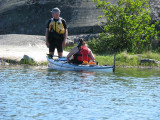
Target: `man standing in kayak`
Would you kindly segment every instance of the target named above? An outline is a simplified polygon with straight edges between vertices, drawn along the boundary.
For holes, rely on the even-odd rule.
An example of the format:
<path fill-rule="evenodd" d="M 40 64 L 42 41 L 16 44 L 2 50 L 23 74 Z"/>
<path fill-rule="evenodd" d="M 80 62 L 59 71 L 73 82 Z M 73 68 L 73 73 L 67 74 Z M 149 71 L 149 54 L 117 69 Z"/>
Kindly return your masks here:
<path fill-rule="evenodd" d="M 69 62 L 71 62 L 77 64 L 81 64 L 85 62 L 83 61 L 89 62 L 91 60 L 95 60 L 95 58 L 92 52 L 88 47 L 88 46 L 84 40 L 85 39 L 79 39 L 77 46 L 73 48 L 67 56 L 68 63 Z M 70 59 L 73 55 L 73 59 L 70 60 Z"/>
<path fill-rule="evenodd" d="M 45 32 L 46 40 L 46 44 L 49 49 L 49 53 L 52 58 L 54 55 L 55 48 L 57 48 L 58 56 L 61 57 L 63 56 L 63 46 L 64 48 L 66 44 L 66 40 L 68 35 L 68 33 L 66 21 L 62 18 L 60 16 L 60 12 L 59 8 L 53 8 L 51 12 L 52 13 L 52 17 L 48 22 L 46 29 L 46 34 Z"/>

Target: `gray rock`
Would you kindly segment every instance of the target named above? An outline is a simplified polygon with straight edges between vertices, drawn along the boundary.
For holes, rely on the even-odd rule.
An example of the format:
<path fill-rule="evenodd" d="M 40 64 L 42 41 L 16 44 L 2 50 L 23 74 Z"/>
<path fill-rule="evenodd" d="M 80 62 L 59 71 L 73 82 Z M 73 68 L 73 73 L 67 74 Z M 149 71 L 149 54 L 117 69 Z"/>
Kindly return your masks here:
<path fill-rule="evenodd" d="M 160 64 L 160 62 L 156 60 L 152 59 L 144 58 L 146 59 L 141 59 L 140 62 L 140 64 L 147 64 L 145 63 L 150 64 Z"/>
<path fill-rule="evenodd" d="M 69 39 L 75 43 L 77 43 L 77 41 L 81 38 L 82 38 L 86 41 L 92 40 L 94 38 L 98 38 L 100 34 L 98 33 L 96 34 L 84 34 L 76 35 L 68 36 L 68 40 Z"/>
<path fill-rule="evenodd" d="M 100 27 L 96 25 L 101 21 L 97 21 L 97 17 L 103 12 L 99 9 L 96 9 L 96 3 L 93 3 L 92 0 L 40 0 L 13 0 L 7 1 L 9 0 L 2 0 L 4 1 L 0 1 L 0 16 L 1 20 L 0 25 L 0 33 L 3 34 L 17 34 L 44 35 L 47 23 L 51 16 L 50 10 L 54 7 L 59 7 L 61 11 L 61 15 L 60 16 L 66 20 L 68 27 L 70 36 L 71 35 L 75 34 L 96 33 L 100 31 L 101 31 Z"/>
<path fill-rule="evenodd" d="M 35 60 L 27 55 L 24 55 L 22 59 L 21 58 L 20 63 L 26 63 L 24 64 L 29 63 L 34 63 L 35 61 Z"/>
<path fill-rule="evenodd" d="M 51 17 L 51 15 L 50 10 L 54 7 L 59 7 L 61 10 L 61 17 L 63 17 L 66 21 L 68 25 L 69 33 L 70 35 L 79 34 L 93 34 L 98 33 L 102 31 L 100 27 L 96 25 L 102 21 L 97 21 L 97 17 L 101 14 L 103 14 L 101 10 L 100 9 L 96 9 L 96 3 L 93 3 L 92 0 L 1 0 L 0 3 L 0 16 L 1 20 L 0 25 L 0 34 L 23 34 L 40 35 L 44 35 L 45 33 L 45 29 L 48 21 Z M 152 21 L 159 20 L 160 22 L 160 0 L 150 0 L 149 4 L 151 7 L 151 13 Z M 107 0 L 113 4 L 116 4 L 118 0 Z M 160 29 L 160 26 L 157 26 L 158 29 Z M 102 19 L 103 22 L 106 19 Z"/>

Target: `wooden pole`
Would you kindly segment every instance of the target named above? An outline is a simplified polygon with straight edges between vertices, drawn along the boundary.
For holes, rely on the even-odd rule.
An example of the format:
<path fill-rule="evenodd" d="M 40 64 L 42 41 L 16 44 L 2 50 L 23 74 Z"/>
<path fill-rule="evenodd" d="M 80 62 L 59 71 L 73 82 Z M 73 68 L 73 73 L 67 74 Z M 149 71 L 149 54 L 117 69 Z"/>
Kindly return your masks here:
<path fill-rule="evenodd" d="M 115 72 L 115 60 L 116 52 L 114 55 L 114 63 L 113 68 L 113 72 Z"/>

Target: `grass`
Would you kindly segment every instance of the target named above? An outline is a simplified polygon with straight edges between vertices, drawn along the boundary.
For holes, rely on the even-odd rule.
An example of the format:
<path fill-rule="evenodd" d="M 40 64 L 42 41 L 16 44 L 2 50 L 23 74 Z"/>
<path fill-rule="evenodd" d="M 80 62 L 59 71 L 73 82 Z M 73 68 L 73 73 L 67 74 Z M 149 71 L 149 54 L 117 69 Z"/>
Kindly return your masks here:
<path fill-rule="evenodd" d="M 35 66 L 40 65 L 48 65 L 48 62 L 43 62 L 39 63 L 32 60 L 31 59 L 27 60 L 23 59 L 20 61 L 13 60 L 7 59 L 0 59 L 0 63 L 3 65 L 6 65 L 6 63 L 10 65 L 23 65 L 23 64 Z"/>
<path fill-rule="evenodd" d="M 143 59 L 153 59 L 159 61 L 160 61 L 160 57 L 159 53 L 154 53 L 149 51 L 141 54 L 135 54 L 131 53 L 123 52 L 116 54 L 115 60 L 116 62 L 116 66 L 124 66 L 122 67 L 129 66 L 155 66 L 160 67 L 160 64 L 150 63 L 148 63 L 140 64 L 140 60 Z M 114 55 L 112 54 L 113 55 L 103 54 L 104 55 L 98 54 L 94 54 L 95 56 L 95 62 L 96 60 L 99 64 L 100 65 L 113 65 L 114 61 Z M 69 52 L 75 45 L 76 47 L 76 43 L 74 46 L 70 47 L 66 47 L 64 50 Z"/>
<path fill-rule="evenodd" d="M 160 61 L 160 55 L 157 53 L 148 52 L 141 54 L 131 54 L 124 52 L 116 54 L 115 60 L 116 62 L 116 66 L 155 66 L 160 67 L 160 64 L 152 63 L 147 63 L 147 62 L 143 64 L 140 64 L 140 60 L 143 59 L 153 59 L 159 61 Z M 114 55 L 95 55 L 96 62 L 97 61 L 98 61 L 100 65 L 105 65 L 105 64 L 109 65 L 113 65 Z"/>
<path fill-rule="evenodd" d="M 38 63 L 30 59 L 28 60 L 23 59 L 25 60 L 22 60 L 18 63 L 20 64 L 24 64 L 36 66 L 37 65 L 47 65 L 48 63 L 49 62 L 44 62 Z"/>
<path fill-rule="evenodd" d="M 100 65 L 113 65 L 114 56 L 112 55 L 95 55 L 95 62 L 96 60 L 99 64 Z"/>
<path fill-rule="evenodd" d="M 154 53 L 149 51 L 150 52 L 146 52 L 142 54 L 133 54 L 125 52 L 123 52 L 116 54 L 115 58 L 116 64 L 117 67 L 134 66 L 142 66 L 146 67 L 147 66 L 160 67 L 160 55 L 158 53 Z M 99 54 L 95 54 L 95 62 L 96 60 L 99 64 L 100 65 L 113 65 L 114 63 L 114 55 L 112 54 L 108 55 L 110 54 L 105 54 L 101 55 Z M 38 63 L 34 61 L 29 59 L 29 60 L 22 59 L 22 60 L 17 62 L 17 61 L 6 59 L 2 59 L 1 62 L 6 62 L 10 64 L 17 64 L 19 65 L 24 64 L 36 66 L 37 65 L 47 65 L 48 63 L 46 62 Z M 153 59 L 159 61 L 159 64 L 151 63 L 153 62 L 149 63 L 146 63 L 140 64 L 140 60 L 142 59 Z M 74 47 L 69 47 L 65 48 L 65 51 L 71 51 L 69 50 L 73 48 Z"/>
<path fill-rule="evenodd" d="M 73 48 L 77 46 L 77 44 L 72 45 L 74 46 L 69 46 L 64 48 L 64 51 L 68 51 L 68 52 Z"/>
<path fill-rule="evenodd" d="M 151 59 L 154 59 L 160 61 L 160 54 L 157 53 L 147 52 L 143 54 L 143 58 L 144 57 Z"/>

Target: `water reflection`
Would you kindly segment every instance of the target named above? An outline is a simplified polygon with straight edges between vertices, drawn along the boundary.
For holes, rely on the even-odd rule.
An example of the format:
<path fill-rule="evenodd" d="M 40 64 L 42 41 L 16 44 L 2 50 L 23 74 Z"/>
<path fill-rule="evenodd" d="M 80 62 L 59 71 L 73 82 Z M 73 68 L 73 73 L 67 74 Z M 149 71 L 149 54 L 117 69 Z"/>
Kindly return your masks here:
<path fill-rule="evenodd" d="M 158 120 L 160 116 L 160 98 L 160 73 L 159 69 L 146 69 L 126 68 L 128 69 L 121 68 L 117 69 L 115 73 L 99 72 L 75 71 L 60 71 L 48 69 L 46 66 L 35 67 L 27 66 L 11 66 L 7 67 L 0 67 L 0 119 L 4 120 L 13 119 L 24 119 L 35 120 L 39 119 L 48 120 L 64 120 L 68 119 L 87 120 L 100 120 L 107 119 L 114 120 L 118 118 L 119 120 L 138 119 L 151 119 Z"/>
<path fill-rule="evenodd" d="M 118 68 L 116 72 L 117 74 L 116 73 L 117 76 L 132 77 L 142 78 L 153 77 L 159 77 L 160 75 L 160 69 L 151 69 L 137 68 Z"/>

